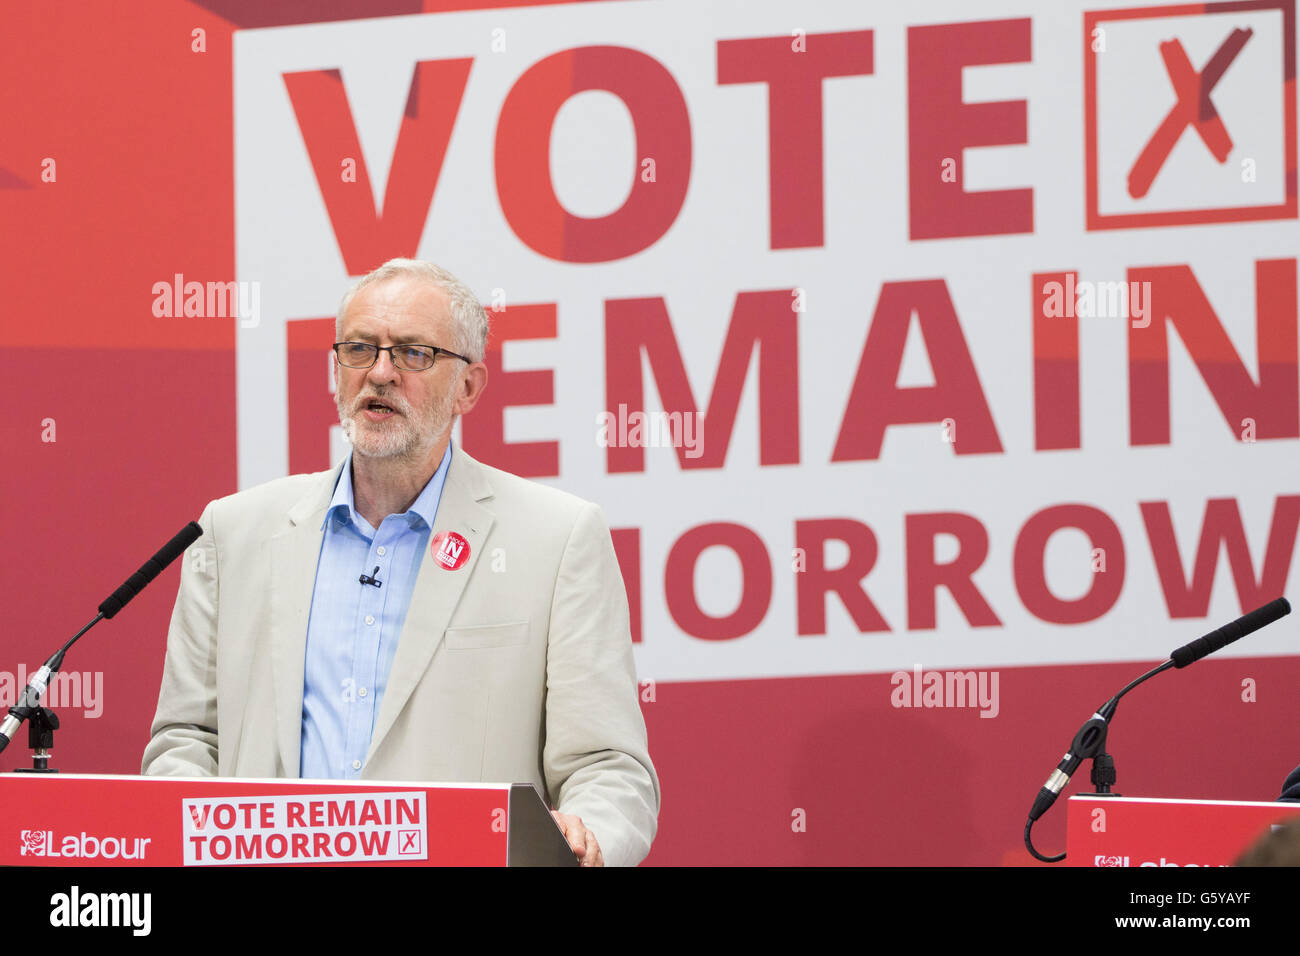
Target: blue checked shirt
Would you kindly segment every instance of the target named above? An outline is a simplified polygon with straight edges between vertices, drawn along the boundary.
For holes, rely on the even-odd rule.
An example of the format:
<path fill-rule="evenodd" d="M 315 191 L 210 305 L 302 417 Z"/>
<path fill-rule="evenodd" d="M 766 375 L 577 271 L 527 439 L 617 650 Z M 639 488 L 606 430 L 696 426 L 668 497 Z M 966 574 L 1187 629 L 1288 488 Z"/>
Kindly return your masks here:
<path fill-rule="evenodd" d="M 354 508 L 351 456 L 343 467 L 322 527 L 323 535 L 308 626 L 304 676 L 300 777 L 359 779 L 425 548 L 428 543 L 452 455 L 450 441 L 439 468 L 406 513 L 386 516 L 376 531 Z M 383 582 L 379 588 L 359 581 L 362 572 Z"/>

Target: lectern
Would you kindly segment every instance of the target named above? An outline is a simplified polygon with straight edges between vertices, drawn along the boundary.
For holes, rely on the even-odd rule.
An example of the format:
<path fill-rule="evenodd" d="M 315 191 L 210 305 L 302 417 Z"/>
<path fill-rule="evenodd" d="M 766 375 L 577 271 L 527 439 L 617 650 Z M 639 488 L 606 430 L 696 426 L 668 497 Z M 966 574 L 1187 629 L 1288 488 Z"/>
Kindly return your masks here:
<path fill-rule="evenodd" d="M 1109 797 L 1080 794 L 1069 799 L 1067 821 L 1067 864 L 1075 866 L 1123 866 L 1146 867 L 1228 866 L 1271 826 L 1279 825 L 1300 815 L 1300 804 L 1288 803 Z"/>

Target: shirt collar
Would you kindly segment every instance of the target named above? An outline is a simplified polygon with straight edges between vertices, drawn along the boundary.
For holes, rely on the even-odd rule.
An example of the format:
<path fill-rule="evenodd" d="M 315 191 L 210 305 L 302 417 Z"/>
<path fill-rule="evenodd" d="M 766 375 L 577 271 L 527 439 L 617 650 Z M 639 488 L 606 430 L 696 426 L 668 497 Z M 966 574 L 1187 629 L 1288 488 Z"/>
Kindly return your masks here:
<path fill-rule="evenodd" d="M 322 525 L 322 529 L 333 520 L 335 527 L 351 522 L 359 531 L 365 531 L 368 536 L 376 531 L 359 514 L 355 508 L 352 475 L 352 456 L 350 453 L 342 468 Z M 403 513 L 411 527 L 418 527 L 422 523 L 427 527 L 432 527 L 449 467 L 452 451 L 452 443 L 449 438 L 448 444 L 437 470 L 408 510 Z"/>

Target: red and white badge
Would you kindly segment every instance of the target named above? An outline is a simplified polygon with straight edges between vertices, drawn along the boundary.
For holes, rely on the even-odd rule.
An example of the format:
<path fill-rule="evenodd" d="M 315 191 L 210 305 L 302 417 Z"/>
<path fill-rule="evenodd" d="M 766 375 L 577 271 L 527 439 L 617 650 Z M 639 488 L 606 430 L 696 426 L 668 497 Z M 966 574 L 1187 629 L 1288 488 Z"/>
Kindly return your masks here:
<path fill-rule="evenodd" d="M 468 541 L 462 536 L 455 532 L 443 531 L 435 535 L 431 541 L 431 552 L 434 559 L 443 568 L 449 570 L 456 570 L 463 566 L 470 556 L 470 547 Z"/>

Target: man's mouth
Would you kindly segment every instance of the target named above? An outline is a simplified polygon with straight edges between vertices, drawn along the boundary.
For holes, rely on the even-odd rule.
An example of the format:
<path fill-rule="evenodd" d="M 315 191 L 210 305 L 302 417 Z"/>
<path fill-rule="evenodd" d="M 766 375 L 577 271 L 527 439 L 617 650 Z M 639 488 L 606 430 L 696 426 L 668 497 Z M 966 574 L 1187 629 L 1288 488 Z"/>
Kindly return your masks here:
<path fill-rule="evenodd" d="M 380 399 L 371 399 L 362 402 L 360 409 L 368 420 L 376 422 L 385 420 L 399 413 L 393 406 Z"/>

